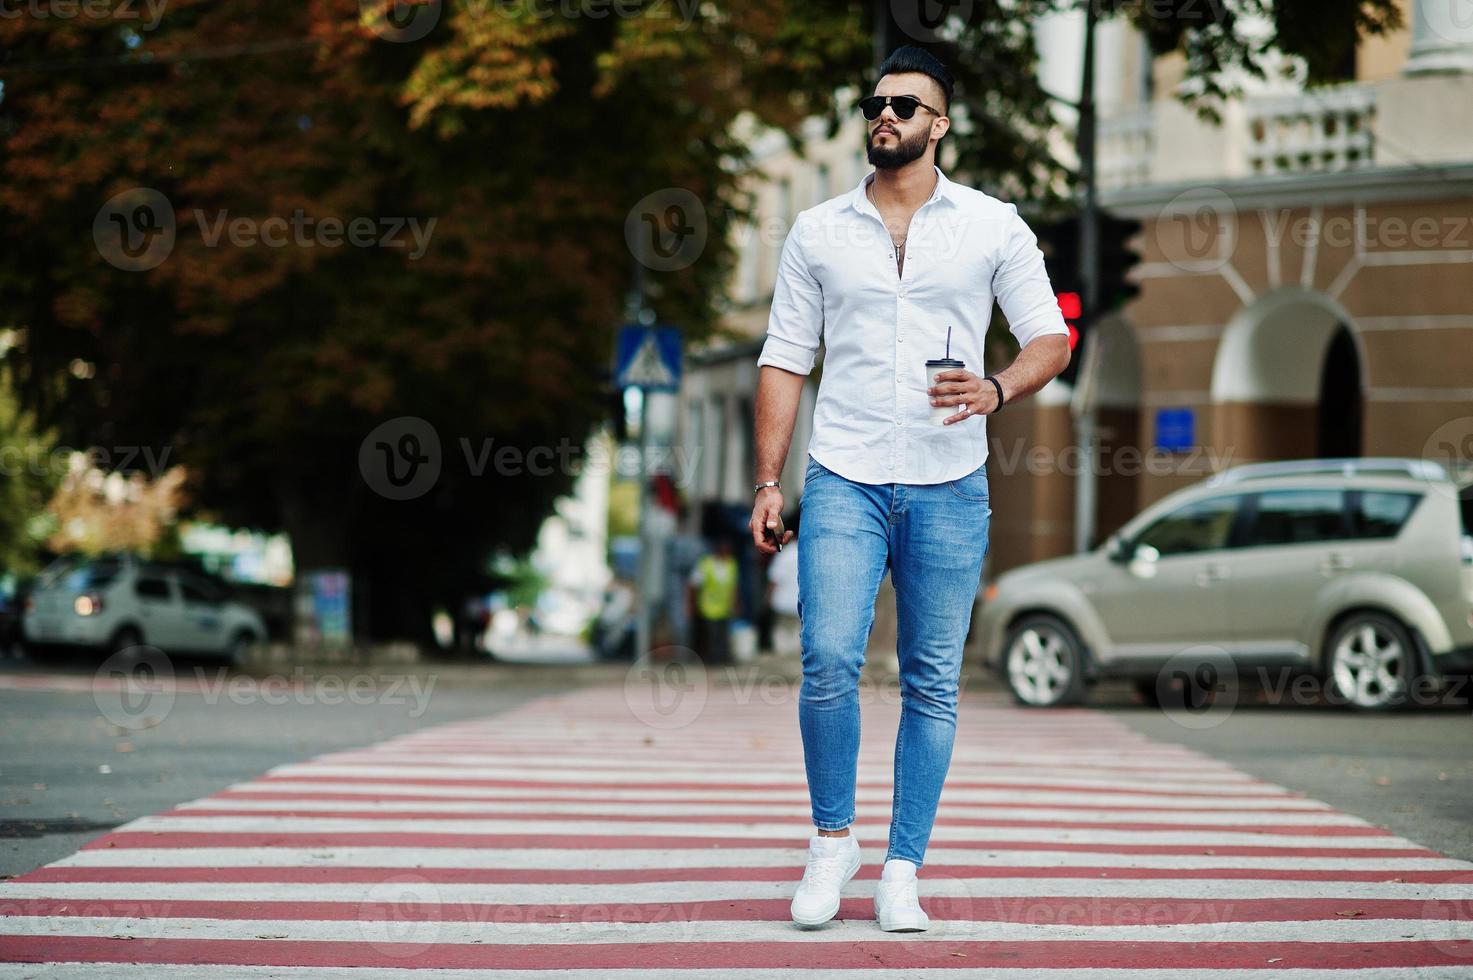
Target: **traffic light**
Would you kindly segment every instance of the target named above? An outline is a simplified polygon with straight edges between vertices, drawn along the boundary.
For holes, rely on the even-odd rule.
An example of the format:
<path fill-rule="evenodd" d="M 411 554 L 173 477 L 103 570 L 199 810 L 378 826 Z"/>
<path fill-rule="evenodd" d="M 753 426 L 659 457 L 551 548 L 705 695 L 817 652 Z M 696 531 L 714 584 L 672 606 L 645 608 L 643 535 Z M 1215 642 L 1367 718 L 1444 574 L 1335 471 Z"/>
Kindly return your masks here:
<path fill-rule="evenodd" d="M 1071 362 L 1058 378 L 1072 385 L 1076 380 L 1092 324 L 1128 303 L 1140 290 L 1126 277 L 1140 259 L 1131 241 L 1141 230 L 1142 222 L 1101 211 L 1098 216 L 1099 251 L 1098 266 L 1097 309 L 1088 309 L 1086 286 L 1080 268 L 1080 235 L 1078 214 L 1070 214 L 1034 225 L 1049 277 L 1070 333 Z"/>
<path fill-rule="evenodd" d="M 1117 216 L 1102 210 L 1099 219 L 1099 233 L 1100 311 L 1102 315 L 1118 310 L 1139 293 L 1139 287 L 1128 279 L 1128 274 L 1141 259 L 1131 242 L 1142 231 L 1142 224 L 1139 220 Z"/>
<path fill-rule="evenodd" d="M 1069 347 L 1072 353 L 1077 347 L 1080 337 L 1080 324 L 1083 306 L 1081 296 L 1076 292 L 1056 292 L 1056 300 L 1069 331 Z"/>

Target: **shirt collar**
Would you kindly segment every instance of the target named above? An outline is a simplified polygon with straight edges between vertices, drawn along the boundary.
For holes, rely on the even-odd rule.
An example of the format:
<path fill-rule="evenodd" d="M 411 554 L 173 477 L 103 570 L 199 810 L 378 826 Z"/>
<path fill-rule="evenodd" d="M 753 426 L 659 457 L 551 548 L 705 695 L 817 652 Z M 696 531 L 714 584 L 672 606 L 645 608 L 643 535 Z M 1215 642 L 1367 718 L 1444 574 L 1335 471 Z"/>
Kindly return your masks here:
<path fill-rule="evenodd" d="M 849 206 L 860 212 L 878 213 L 868 197 L 866 189 L 875 176 L 875 171 L 871 170 L 862 179 L 850 195 Z M 926 203 L 934 201 L 955 203 L 955 191 L 953 182 L 949 181 L 939 168 L 933 164 L 937 179 L 937 183 L 932 195 Z"/>

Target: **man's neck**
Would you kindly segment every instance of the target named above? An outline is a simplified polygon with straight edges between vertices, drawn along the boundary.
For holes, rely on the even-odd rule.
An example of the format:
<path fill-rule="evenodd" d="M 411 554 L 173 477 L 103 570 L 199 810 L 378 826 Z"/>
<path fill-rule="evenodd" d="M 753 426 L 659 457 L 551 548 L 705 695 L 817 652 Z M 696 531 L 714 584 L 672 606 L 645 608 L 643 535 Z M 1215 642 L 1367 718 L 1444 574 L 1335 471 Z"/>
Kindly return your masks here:
<path fill-rule="evenodd" d="M 914 211 L 927 201 L 934 192 L 939 179 L 928 155 L 898 168 L 877 168 L 872 186 L 872 192 L 877 206 L 894 206 Z"/>

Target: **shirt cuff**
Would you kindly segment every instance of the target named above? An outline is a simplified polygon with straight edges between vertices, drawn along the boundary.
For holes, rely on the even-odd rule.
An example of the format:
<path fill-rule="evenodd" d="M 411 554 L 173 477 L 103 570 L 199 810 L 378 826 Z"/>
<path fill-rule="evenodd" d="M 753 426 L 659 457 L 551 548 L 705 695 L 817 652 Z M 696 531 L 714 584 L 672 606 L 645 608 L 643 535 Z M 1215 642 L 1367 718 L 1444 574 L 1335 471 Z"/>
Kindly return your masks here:
<path fill-rule="evenodd" d="M 769 333 L 758 359 L 758 366 L 768 365 L 775 366 L 793 373 L 804 375 L 811 373 L 817 354 L 817 349 L 803 346 Z"/>
<path fill-rule="evenodd" d="M 1052 315 L 1045 314 L 1016 325 L 1010 325 L 1010 330 L 1018 340 L 1020 349 L 1036 338 L 1048 335 L 1069 335 L 1069 329 L 1062 317 L 1056 313 Z"/>

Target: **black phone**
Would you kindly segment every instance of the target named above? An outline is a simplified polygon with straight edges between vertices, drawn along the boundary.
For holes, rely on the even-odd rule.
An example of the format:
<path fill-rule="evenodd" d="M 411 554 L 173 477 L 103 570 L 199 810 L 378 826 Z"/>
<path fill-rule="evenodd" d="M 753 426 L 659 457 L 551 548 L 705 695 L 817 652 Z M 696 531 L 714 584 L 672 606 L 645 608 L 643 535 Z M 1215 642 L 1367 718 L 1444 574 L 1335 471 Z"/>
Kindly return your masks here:
<path fill-rule="evenodd" d="M 783 539 L 785 535 L 785 530 L 781 515 L 776 516 L 777 528 L 768 527 L 764 529 L 766 539 L 771 543 L 775 545 L 778 551 L 781 551 L 783 547 Z"/>

